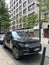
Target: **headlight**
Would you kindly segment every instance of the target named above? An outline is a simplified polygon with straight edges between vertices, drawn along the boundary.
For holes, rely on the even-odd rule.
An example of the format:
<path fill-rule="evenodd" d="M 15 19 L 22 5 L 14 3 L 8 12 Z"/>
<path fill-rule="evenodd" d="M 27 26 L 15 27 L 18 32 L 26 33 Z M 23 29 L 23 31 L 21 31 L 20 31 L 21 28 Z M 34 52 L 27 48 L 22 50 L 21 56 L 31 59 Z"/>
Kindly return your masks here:
<path fill-rule="evenodd" d="M 26 44 L 25 43 L 25 47 L 28 47 L 30 45 Z"/>

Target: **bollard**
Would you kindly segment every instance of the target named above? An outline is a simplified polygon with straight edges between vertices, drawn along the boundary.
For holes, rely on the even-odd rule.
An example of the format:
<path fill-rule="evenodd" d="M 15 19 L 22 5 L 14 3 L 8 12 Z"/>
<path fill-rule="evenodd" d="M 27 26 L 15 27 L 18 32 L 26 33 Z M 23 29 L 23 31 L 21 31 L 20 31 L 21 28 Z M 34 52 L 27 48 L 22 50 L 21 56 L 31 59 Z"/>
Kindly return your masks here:
<path fill-rule="evenodd" d="M 40 65 L 44 65 L 45 55 L 46 51 L 46 47 L 44 47 L 42 55 L 41 61 Z"/>

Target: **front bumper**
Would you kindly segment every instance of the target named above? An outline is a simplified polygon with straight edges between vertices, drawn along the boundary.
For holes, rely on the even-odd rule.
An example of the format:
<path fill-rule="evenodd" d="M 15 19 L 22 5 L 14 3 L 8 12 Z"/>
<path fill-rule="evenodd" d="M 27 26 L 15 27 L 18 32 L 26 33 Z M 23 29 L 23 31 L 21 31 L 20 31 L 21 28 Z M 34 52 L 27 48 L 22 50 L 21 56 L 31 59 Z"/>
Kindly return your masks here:
<path fill-rule="evenodd" d="M 40 46 L 32 48 L 28 48 L 27 46 L 27 48 L 23 48 L 22 53 L 23 51 L 23 55 L 34 54 L 40 52 L 42 48 L 41 45 Z"/>

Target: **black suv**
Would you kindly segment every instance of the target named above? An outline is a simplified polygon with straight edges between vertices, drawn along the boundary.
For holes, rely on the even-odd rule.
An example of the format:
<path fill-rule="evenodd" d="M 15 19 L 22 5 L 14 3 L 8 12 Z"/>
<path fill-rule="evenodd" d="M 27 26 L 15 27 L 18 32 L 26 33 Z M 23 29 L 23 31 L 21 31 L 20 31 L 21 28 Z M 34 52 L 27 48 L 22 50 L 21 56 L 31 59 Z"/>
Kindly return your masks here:
<path fill-rule="evenodd" d="M 39 41 L 40 40 L 35 39 L 37 40 L 30 38 L 28 34 L 24 32 L 20 32 L 12 31 L 13 32 L 10 31 L 6 33 L 5 36 L 5 40 L 3 45 L 4 45 L 5 48 L 6 46 L 12 50 L 12 55 L 13 53 L 14 58 L 18 59 L 22 56 L 24 55 L 38 53 L 40 50 L 41 52 L 41 45 Z"/>

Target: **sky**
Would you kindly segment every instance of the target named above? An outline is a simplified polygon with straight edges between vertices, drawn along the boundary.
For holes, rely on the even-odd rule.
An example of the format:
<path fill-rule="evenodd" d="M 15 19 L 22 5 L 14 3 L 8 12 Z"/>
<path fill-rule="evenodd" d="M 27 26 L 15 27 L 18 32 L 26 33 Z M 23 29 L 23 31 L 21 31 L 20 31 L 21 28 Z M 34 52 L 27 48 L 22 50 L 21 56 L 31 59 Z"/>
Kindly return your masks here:
<path fill-rule="evenodd" d="M 5 0 L 8 5 L 9 8 L 9 4 L 10 0 Z"/>
<path fill-rule="evenodd" d="M 9 4 L 9 1 L 11 0 L 6 0 L 6 3 Z"/>

